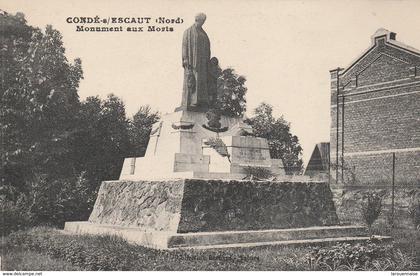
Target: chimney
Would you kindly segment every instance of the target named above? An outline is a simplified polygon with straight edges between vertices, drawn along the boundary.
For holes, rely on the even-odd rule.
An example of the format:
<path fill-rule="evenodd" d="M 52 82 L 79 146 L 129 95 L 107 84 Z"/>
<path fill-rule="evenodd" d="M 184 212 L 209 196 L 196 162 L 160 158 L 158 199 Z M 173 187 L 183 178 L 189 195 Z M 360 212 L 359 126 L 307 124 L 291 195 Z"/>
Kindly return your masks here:
<path fill-rule="evenodd" d="M 390 31 L 383 28 L 380 28 L 375 32 L 371 38 L 373 44 L 378 44 L 378 42 L 382 40 L 383 41 L 396 40 L 396 33 Z"/>

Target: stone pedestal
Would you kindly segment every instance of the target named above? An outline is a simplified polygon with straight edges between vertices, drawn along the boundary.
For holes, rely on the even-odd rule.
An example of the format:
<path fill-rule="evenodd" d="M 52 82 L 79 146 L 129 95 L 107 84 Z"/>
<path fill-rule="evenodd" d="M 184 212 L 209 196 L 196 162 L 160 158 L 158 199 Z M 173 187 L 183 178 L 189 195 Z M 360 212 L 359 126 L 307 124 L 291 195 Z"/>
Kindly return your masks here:
<path fill-rule="evenodd" d="M 135 227 L 151 231 L 167 231 L 175 233 L 244 230 L 256 230 L 316 226 L 334 225 L 338 223 L 331 192 L 327 184 L 320 182 L 309 182 L 242 181 L 228 180 L 181 179 L 177 180 L 147 181 L 112 181 L 102 182 L 94 208 L 89 219 L 90 222 L 102 224 Z"/>
<path fill-rule="evenodd" d="M 233 247 L 347 241 L 358 241 L 368 239 L 365 228 L 358 226 L 339 226 L 330 189 L 326 183 L 318 182 L 291 182 L 182 179 L 176 180 L 146 181 L 108 181 L 102 183 L 93 211 L 88 222 L 66 222 L 65 231 L 81 234 L 111 234 L 120 236 L 131 242 L 145 246 L 164 249 L 177 248 L 202 248 Z"/>
<path fill-rule="evenodd" d="M 207 125 L 208 121 L 204 112 L 197 112 L 185 110 L 180 111 L 164 115 L 160 122 L 156 123 L 153 127 L 145 156 L 136 158 L 126 158 L 123 165 L 120 180 L 143 180 L 185 178 L 226 179 L 242 179 L 246 176 L 244 168 L 249 166 L 254 167 L 262 167 L 270 170 L 272 174 L 278 177 L 285 175 L 282 161 L 270 158 L 268 144 L 266 139 L 249 136 L 253 129 L 243 122 L 242 118 L 221 116 L 221 127 L 217 133 Z M 212 148 L 205 144 L 208 139 L 217 137 L 222 139 L 228 150 L 230 158 L 221 156 Z"/>

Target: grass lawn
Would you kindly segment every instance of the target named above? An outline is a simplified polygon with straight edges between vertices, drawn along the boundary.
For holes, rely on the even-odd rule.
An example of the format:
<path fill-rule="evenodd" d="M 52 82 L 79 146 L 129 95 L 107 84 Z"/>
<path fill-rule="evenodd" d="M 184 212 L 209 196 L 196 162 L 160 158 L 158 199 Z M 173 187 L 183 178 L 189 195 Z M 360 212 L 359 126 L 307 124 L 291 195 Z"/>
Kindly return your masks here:
<path fill-rule="evenodd" d="M 83 270 L 81 267 L 75 266 L 68 262 L 63 260 L 58 259 L 42 254 L 29 250 L 24 250 L 15 249 L 6 252 L 2 259 L 2 270 L 11 271 L 17 270 L 20 271 L 68 271 Z"/>
<path fill-rule="evenodd" d="M 407 253 L 415 258 L 415 264 L 418 270 L 420 270 L 420 231 L 415 229 L 399 228 L 400 227 L 391 228 L 386 225 L 377 223 L 373 225 L 373 234 L 382 235 L 387 235 L 392 237 L 396 247 L 401 249 L 401 251 Z"/>
<path fill-rule="evenodd" d="M 308 255 L 315 250 L 311 247 L 299 246 L 283 246 L 228 249 L 163 251 L 130 244 L 119 238 L 110 236 L 66 235 L 52 228 L 38 227 L 29 230 L 13 233 L 3 239 L 0 247 L 3 263 L 2 270 L 41 270 L 45 271 L 64 270 L 129 270 L 133 271 L 168 270 L 241 270 L 310 270 L 331 269 L 331 266 L 319 266 L 310 264 Z M 419 238 L 416 230 L 393 230 L 395 239 L 395 248 L 400 249 L 403 254 L 396 260 L 382 260 L 371 262 L 367 269 L 371 270 L 385 267 L 391 270 L 402 269 L 418 269 L 419 259 Z M 364 269 L 351 264 L 340 266 L 340 270 Z M 325 249 L 334 248 L 325 245 Z M 332 257 L 337 253 L 333 252 Z"/>

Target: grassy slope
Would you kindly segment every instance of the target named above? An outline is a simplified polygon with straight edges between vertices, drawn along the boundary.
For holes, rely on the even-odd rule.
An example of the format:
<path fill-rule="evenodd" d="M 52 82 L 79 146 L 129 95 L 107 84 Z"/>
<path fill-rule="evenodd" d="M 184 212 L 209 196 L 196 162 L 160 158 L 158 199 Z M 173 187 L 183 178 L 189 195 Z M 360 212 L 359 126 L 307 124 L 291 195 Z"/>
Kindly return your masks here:
<path fill-rule="evenodd" d="M 41 227 L 11 235 L 5 239 L 0 248 L 3 259 L 3 270 L 131 270 L 135 271 L 146 270 L 289 270 L 311 270 L 305 255 L 311 250 L 306 247 L 273 247 L 211 250 L 203 251 L 173 251 L 169 252 L 156 250 L 128 244 L 122 239 L 106 236 L 65 235 L 53 229 Z M 394 230 L 397 246 L 410 255 L 417 255 L 417 263 L 419 263 L 419 239 L 416 231 L 404 230 Z M 383 235 L 384 228 L 379 227 Z"/>
<path fill-rule="evenodd" d="M 263 248 L 231 249 L 175 251 L 171 252 L 151 249 L 129 244 L 119 238 L 107 236 L 73 235 L 66 235 L 50 228 L 39 227 L 27 231 L 14 234 L 5 239 L 1 249 L 5 260 L 3 266 L 3 270 L 81 270 L 77 267 L 88 270 L 168 270 L 303 270 L 308 269 L 306 264 L 298 265 L 297 257 L 307 253 L 308 249 L 302 248 L 269 247 Z M 63 252 L 54 252 L 54 248 L 62 248 Z M 74 265 L 83 259 L 80 266 Z M 34 263 L 34 259 L 41 260 Z M 90 259 L 86 260 L 87 255 Z"/>
<path fill-rule="evenodd" d="M 33 251 L 27 250 L 22 250 L 16 249 L 7 252 L 2 259 L 2 269 L 8 271 L 12 271 L 16 270 L 21 271 L 77 271 L 84 270 L 79 267 L 73 265 L 66 261 L 61 260 L 50 257 Z"/>
<path fill-rule="evenodd" d="M 404 252 L 410 255 L 415 256 L 416 260 L 417 268 L 420 269 L 420 232 L 413 229 L 399 228 L 397 227 L 393 229 L 388 226 L 389 225 L 383 224 L 379 224 L 377 223 L 373 225 L 373 233 L 379 235 L 387 235 L 393 237 L 396 247 L 400 248 L 402 252 Z"/>

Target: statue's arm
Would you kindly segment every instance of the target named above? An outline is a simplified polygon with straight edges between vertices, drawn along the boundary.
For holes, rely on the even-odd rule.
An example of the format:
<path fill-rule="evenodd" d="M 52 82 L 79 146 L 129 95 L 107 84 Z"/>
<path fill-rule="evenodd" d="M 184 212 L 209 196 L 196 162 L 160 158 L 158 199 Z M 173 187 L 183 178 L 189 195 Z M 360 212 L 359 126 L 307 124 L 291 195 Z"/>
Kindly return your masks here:
<path fill-rule="evenodd" d="M 188 49 L 189 45 L 188 40 L 188 30 L 186 30 L 183 35 L 182 48 L 182 65 L 184 68 L 187 67 L 188 63 Z"/>
<path fill-rule="evenodd" d="M 209 48 L 208 56 L 208 60 L 210 60 L 211 56 L 211 44 L 209 39 L 207 35 L 208 34 L 206 34 L 208 42 Z"/>

